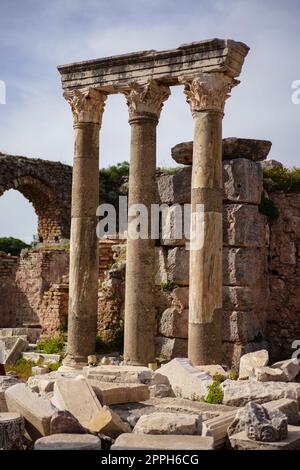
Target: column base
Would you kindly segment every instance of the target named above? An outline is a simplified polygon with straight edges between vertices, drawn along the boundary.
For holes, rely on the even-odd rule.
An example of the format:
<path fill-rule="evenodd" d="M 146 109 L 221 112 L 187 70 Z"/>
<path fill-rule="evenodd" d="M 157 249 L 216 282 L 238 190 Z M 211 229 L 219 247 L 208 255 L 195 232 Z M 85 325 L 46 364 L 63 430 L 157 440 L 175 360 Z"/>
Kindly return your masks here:
<path fill-rule="evenodd" d="M 194 366 L 201 365 L 222 364 L 223 355 L 222 348 L 221 322 L 214 319 L 214 321 L 210 323 L 203 323 L 201 324 L 189 323 L 188 349 L 188 357 Z"/>
<path fill-rule="evenodd" d="M 148 367 L 148 363 L 147 365 L 146 363 L 133 360 L 124 360 L 124 365 L 133 366 L 144 367 Z"/>
<path fill-rule="evenodd" d="M 75 369 L 81 369 L 89 364 L 88 363 L 87 357 L 81 356 L 74 356 L 67 354 L 65 358 L 63 359 L 62 364 L 63 366 Z"/>

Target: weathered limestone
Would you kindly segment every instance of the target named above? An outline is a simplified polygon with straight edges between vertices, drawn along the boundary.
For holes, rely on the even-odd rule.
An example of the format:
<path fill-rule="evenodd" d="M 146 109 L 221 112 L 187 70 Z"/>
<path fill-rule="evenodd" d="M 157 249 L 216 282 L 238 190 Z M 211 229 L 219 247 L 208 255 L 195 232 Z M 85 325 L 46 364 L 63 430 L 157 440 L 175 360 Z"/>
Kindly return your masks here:
<path fill-rule="evenodd" d="M 50 420 L 55 410 L 48 399 L 40 397 L 38 394 L 33 392 L 29 387 L 22 383 L 11 386 L 5 391 L 5 395 L 8 411 L 18 413 L 24 417 L 26 429 L 30 436 L 34 439 L 41 436 L 45 436 L 50 434 Z"/>
<path fill-rule="evenodd" d="M 282 440 L 286 439 L 288 431 L 288 421 L 286 416 L 277 408 L 267 410 L 264 406 L 254 402 L 249 402 L 247 405 L 238 411 L 234 420 L 228 428 L 228 434 L 229 436 L 245 430 L 247 437 L 255 441 L 272 442 L 282 441 Z"/>
<path fill-rule="evenodd" d="M 101 411 L 99 411 L 94 415 L 90 421 L 89 425 L 89 429 L 93 432 L 104 434 L 114 438 L 118 437 L 122 433 L 131 433 L 131 428 L 129 424 L 124 422 L 119 416 L 108 407 L 104 406 Z"/>
<path fill-rule="evenodd" d="M 48 373 L 51 371 L 45 366 L 35 366 L 33 367 L 32 368 L 32 375 L 43 375 Z"/>
<path fill-rule="evenodd" d="M 22 444 L 23 440 L 23 436 L 25 431 L 24 426 L 24 419 L 20 414 L 16 413 L 0 413 L 0 450 L 23 450 Z"/>
<path fill-rule="evenodd" d="M 174 307 L 170 307 L 163 312 L 160 320 L 159 329 L 159 333 L 164 336 L 169 337 L 181 338 L 188 339 L 188 308 L 181 311 Z"/>
<path fill-rule="evenodd" d="M 257 381 L 262 382 L 272 381 L 275 382 L 287 382 L 288 380 L 286 374 L 281 370 L 282 369 L 265 366 L 266 367 L 259 367 L 254 369 L 254 374 Z"/>
<path fill-rule="evenodd" d="M 141 416 L 134 428 L 134 434 L 163 434 L 170 435 L 174 434 L 179 435 L 201 435 L 202 421 L 199 415 L 188 414 L 180 413 L 176 414 L 164 412 L 154 412 L 152 414 Z"/>
<path fill-rule="evenodd" d="M 196 368 L 200 371 L 204 372 L 208 374 L 212 377 L 213 377 L 217 374 L 222 376 L 224 379 L 227 378 L 228 374 L 227 373 L 221 365 L 211 364 L 213 365 L 206 365 L 196 366 Z"/>
<path fill-rule="evenodd" d="M 246 431 L 239 432 L 230 436 L 230 441 L 231 447 L 235 450 L 294 450 L 300 450 L 300 432 L 299 427 L 293 426 L 288 426 L 288 433 L 287 438 L 281 441 L 277 442 L 261 442 L 253 440 L 247 437 Z"/>
<path fill-rule="evenodd" d="M 113 366 L 107 365 L 109 366 L 86 367 L 82 370 L 84 374 L 88 380 L 96 380 L 100 382 L 111 382 L 124 384 L 125 383 L 137 384 L 138 383 L 146 384 L 149 383 L 153 375 L 153 373 L 149 368 L 141 366 Z"/>
<path fill-rule="evenodd" d="M 153 435 L 149 434 L 137 435 L 133 433 L 131 434 L 123 434 L 119 436 L 111 448 L 111 450 L 185 450 L 195 450 L 199 451 L 204 450 L 213 450 L 213 438 L 209 437 L 185 435 L 177 436 L 179 435 Z"/>
<path fill-rule="evenodd" d="M 136 83 L 131 86 L 130 90 L 125 93 L 129 110 L 129 120 L 131 127 L 131 156 L 129 186 L 129 204 L 127 247 L 125 309 L 124 356 L 125 363 L 133 365 L 147 365 L 155 360 L 155 312 L 153 299 L 155 280 L 155 241 L 151 236 L 151 204 L 156 200 L 155 185 L 156 157 L 156 129 L 163 104 L 170 94 L 169 86 L 159 85 L 154 81 L 149 81 L 143 86 Z M 130 227 L 135 230 L 138 222 L 133 205 L 143 204 L 148 213 L 140 213 L 140 217 L 145 217 L 148 222 L 147 234 L 140 234 L 140 238 L 136 238 Z"/>
<path fill-rule="evenodd" d="M 38 439 L 35 443 L 34 448 L 36 450 L 88 450 L 101 450 L 101 442 L 99 438 L 95 436 L 88 434 L 54 434 L 49 436 Z"/>
<path fill-rule="evenodd" d="M 273 367 L 271 368 L 281 369 L 284 373 L 286 376 L 288 381 L 293 381 L 298 374 L 300 370 L 300 366 L 297 360 L 298 359 L 288 359 L 283 361 L 277 362 L 271 366 Z"/>
<path fill-rule="evenodd" d="M 51 401 L 58 409 L 68 411 L 77 418 L 80 424 L 84 427 L 88 428 L 91 420 L 96 413 L 102 409 L 101 405 L 88 381 L 83 377 L 79 377 L 75 379 L 60 379 L 55 382 L 54 387 L 54 395 Z"/>
<path fill-rule="evenodd" d="M 84 91 L 77 90 L 66 92 L 64 96 L 71 106 L 73 114 L 75 138 L 75 150 L 73 170 L 71 222 L 69 293 L 68 349 L 64 364 L 71 365 L 87 362 L 87 356 L 93 354 L 95 349 L 97 318 L 98 286 L 98 243 L 96 235 L 96 211 L 99 204 L 99 133 L 106 96 L 107 95 L 93 88 L 89 88 Z"/>
<path fill-rule="evenodd" d="M 268 382 L 259 382 L 247 380 L 231 381 L 233 380 L 227 380 L 221 384 L 222 389 L 224 393 L 223 403 L 226 405 L 235 406 L 243 406 L 250 401 L 254 401 L 258 403 L 262 403 L 283 398 L 289 398 L 294 400 L 298 400 L 300 396 L 300 383 Z"/>
<path fill-rule="evenodd" d="M 22 357 L 27 360 L 34 361 L 32 362 L 39 363 L 40 361 L 45 365 L 50 364 L 57 363 L 61 360 L 61 356 L 58 354 L 50 354 L 34 352 L 22 352 Z"/>
<path fill-rule="evenodd" d="M 102 405 L 107 405 L 123 403 L 140 402 L 144 401 L 150 398 L 149 386 L 143 384 L 119 383 L 100 382 L 97 380 L 89 379 L 88 381 Z"/>
<path fill-rule="evenodd" d="M 243 158 L 255 161 L 260 161 L 266 159 L 272 144 L 270 141 L 253 139 L 248 139 L 232 137 L 222 139 L 222 152 L 223 160 L 230 160 Z M 179 143 L 171 149 L 172 158 L 179 164 L 191 165 L 193 156 L 193 141 Z M 262 162 L 262 166 L 264 167 L 267 162 Z"/>
<path fill-rule="evenodd" d="M 268 411 L 277 410 L 281 411 L 286 416 L 288 420 L 288 424 L 293 425 L 298 425 L 300 420 L 298 402 L 295 400 L 284 398 L 282 398 L 282 399 L 270 401 L 271 402 L 264 403 L 264 406 Z"/>
<path fill-rule="evenodd" d="M 207 386 L 212 383 L 212 378 L 207 374 L 198 370 L 198 369 L 192 366 L 191 362 L 187 359 L 176 358 L 158 369 L 158 373 L 167 377 L 171 386 L 175 396 L 190 399 L 207 395 Z"/>
<path fill-rule="evenodd" d="M 257 351 L 243 355 L 240 360 L 239 379 L 247 379 L 251 376 L 254 375 L 254 371 L 256 368 L 263 367 L 267 365 L 269 360 L 269 355 L 267 350 L 261 350 Z"/>
<path fill-rule="evenodd" d="M 203 422 L 202 427 L 202 436 L 209 436 L 213 437 L 213 445 L 214 449 L 218 449 L 223 447 L 227 440 L 227 430 L 230 425 L 233 421 L 236 415 L 236 410 L 224 413 L 219 416 L 214 417 Z"/>
<path fill-rule="evenodd" d="M 5 390 L 10 387 L 20 382 L 19 381 L 18 379 L 12 376 L 0 376 L 0 412 L 7 412 L 7 407 L 5 397 Z"/>
<path fill-rule="evenodd" d="M 15 343 L 9 352 L 6 358 L 5 363 L 5 364 L 10 365 L 14 365 L 21 355 L 24 350 L 26 350 L 27 346 L 28 346 L 28 342 L 20 337 L 18 337 Z"/>
<path fill-rule="evenodd" d="M 223 202 L 222 165 L 222 120 L 225 102 L 231 89 L 237 82 L 222 73 L 204 73 L 191 80 L 182 80 L 195 124 L 194 133 L 191 201 L 192 208 L 191 219 L 191 230 L 189 316 L 189 347 L 188 356 L 194 365 L 221 363 L 221 319 L 222 297 L 222 206 Z"/>
<path fill-rule="evenodd" d="M 266 242 L 265 231 L 266 220 L 264 215 L 260 214 L 256 205 L 236 204 L 225 204 L 223 208 L 224 212 L 224 229 L 223 233 L 224 245 L 239 247 L 247 247 L 249 248 L 264 247 Z"/>
<path fill-rule="evenodd" d="M 223 167 L 224 191 L 224 196 L 225 200 L 232 202 L 248 203 L 257 205 L 260 204 L 261 198 L 261 190 L 263 183 L 263 175 L 261 167 L 251 160 L 243 158 L 239 158 L 229 162 L 224 162 Z"/>

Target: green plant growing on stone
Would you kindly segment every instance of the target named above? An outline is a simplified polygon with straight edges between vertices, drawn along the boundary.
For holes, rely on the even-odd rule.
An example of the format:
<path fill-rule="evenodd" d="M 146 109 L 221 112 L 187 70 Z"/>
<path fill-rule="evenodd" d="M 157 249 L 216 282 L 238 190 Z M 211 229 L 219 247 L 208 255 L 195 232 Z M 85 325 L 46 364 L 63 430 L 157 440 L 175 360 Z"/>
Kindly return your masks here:
<path fill-rule="evenodd" d="M 170 293 L 177 287 L 175 283 L 172 281 L 168 280 L 161 283 L 161 287 L 162 291 L 166 293 Z"/>
<path fill-rule="evenodd" d="M 6 365 L 5 368 L 6 372 L 14 372 L 21 381 L 26 382 L 28 379 L 32 374 L 32 367 L 36 365 L 34 361 L 23 359 L 25 358 L 20 358 L 16 361 L 16 365 Z"/>
<path fill-rule="evenodd" d="M 62 335 L 57 337 L 52 338 L 48 338 L 44 340 L 39 341 L 37 345 L 37 349 L 46 353 L 47 354 L 62 354 L 64 350 L 66 341 L 66 336 Z"/>
<path fill-rule="evenodd" d="M 213 382 L 212 384 L 207 386 L 208 390 L 206 397 L 204 396 L 201 397 L 201 401 L 211 404 L 222 404 L 224 396 L 223 392 L 221 388 L 221 383 L 223 379 L 223 378 L 220 373 L 216 373 L 213 378 Z"/>
<path fill-rule="evenodd" d="M 231 380 L 237 380 L 238 378 L 238 372 L 236 370 L 232 369 L 228 371 L 228 379 Z"/>
<path fill-rule="evenodd" d="M 59 362 L 55 363 L 47 364 L 48 369 L 52 372 L 53 371 L 57 371 L 58 369 L 62 364 L 61 362 Z"/>
<path fill-rule="evenodd" d="M 271 178 L 276 185 L 276 189 L 283 190 L 289 192 L 300 192 L 300 167 L 287 168 L 279 167 L 272 167 L 264 169 L 263 173 L 265 178 Z"/>
<path fill-rule="evenodd" d="M 266 194 L 262 194 L 261 203 L 260 201 L 259 208 L 259 212 L 267 217 L 269 222 L 271 222 L 275 220 L 279 217 L 279 212 L 276 206 L 273 201 L 269 198 L 264 195 Z"/>

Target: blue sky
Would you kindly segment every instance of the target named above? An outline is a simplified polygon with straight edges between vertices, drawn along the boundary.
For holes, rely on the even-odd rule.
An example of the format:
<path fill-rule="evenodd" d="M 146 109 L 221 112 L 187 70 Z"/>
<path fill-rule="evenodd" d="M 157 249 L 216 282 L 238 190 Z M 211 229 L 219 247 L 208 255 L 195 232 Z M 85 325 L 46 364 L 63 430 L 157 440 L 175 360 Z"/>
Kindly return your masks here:
<path fill-rule="evenodd" d="M 202 0 L 126 0 L 0 0 L 0 79 L 7 83 L 7 105 L 0 105 L 0 150 L 9 153 L 62 161 L 71 164 L 73 151 L 72 117 L 68 105 L 61 96 L 60 78 L 56 68 L 59 64 L 140 50 L 173 48 L 183 43 L 216 37 L 233 39 L 245 42 L 250 48 L 241 77 L 241 84 L 232 91 L 232 96 L 226 105 L 223 136 L 232 136 L 269 139 L 274 143 L 269 157 L 278 159 L 288 166 L 299 165 L 299 141 L 300 105 L 291 104 L 292 82 L 300 78 L 299 43 L 300 2 L 291 0 L 284 1 Z M 171 96 L 165 105 L 158 128 L 158 165 L 171 165 L 170 148 L 179 142 L 192 139 L 193 123 L 181 87 L 173 87 Z M 122 95 L 108 97 L 101 133 L 101 167 L 129 159 L 130 130 L 127 120 L 127 109 Z M 36 221 L 31 207 L 17 192 L 10 191 L 0 199 L 0 236 L 11 234 L 22 238 L 31 239 L 36 230 Z"/>

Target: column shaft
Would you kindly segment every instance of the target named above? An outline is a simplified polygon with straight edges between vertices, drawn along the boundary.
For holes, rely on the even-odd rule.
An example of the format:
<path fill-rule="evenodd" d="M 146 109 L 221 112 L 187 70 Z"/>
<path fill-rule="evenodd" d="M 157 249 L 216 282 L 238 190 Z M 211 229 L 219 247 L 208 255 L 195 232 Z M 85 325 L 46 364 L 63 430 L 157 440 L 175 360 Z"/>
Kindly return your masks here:
<path fill-rule="evenodd" d="M 150 239 L 133 239 L 129 236 L 127 242 L 126 284 L 125 301 L 125 329 L 124 358 L 126 362 L 135 365 L 147 365 L 155 360 L 155 345 L 154 341 L 155 329 L 154 291 L 155 269 L 155 240 Z M 148 120 L 143 118 L 131 121 L 131 152 L 129 186 L 129 208 L 133 204 L 144 204 L 148 211 L 148 216 L 151 214 L 151 205 L 155 200 L 156 143 L 156 131 L 157 119 Z M 150 217 L 148 217 L 148 235 L 150 233 Z"/>

